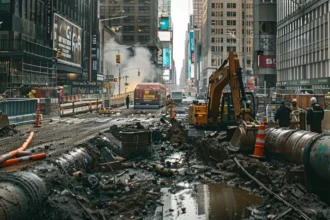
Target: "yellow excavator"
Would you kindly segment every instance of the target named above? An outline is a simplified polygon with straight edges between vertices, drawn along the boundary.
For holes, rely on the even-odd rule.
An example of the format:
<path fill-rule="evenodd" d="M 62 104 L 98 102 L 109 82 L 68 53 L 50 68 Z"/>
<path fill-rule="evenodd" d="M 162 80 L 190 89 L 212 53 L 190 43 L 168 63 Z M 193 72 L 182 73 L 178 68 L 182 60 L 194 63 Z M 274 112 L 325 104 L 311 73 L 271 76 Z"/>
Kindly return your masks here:
<path fill-rule="evenodd" d="M 230 52 L 228 58 L 223 63 L 209 78 L 209 85 L 208 100 L 207 104 L 200 104 L 195 102 L 189 106 L 188 119 L 190 125 L 191 125 L 189 129 L 194 129 L 193 135 L 200 133 L 195 131 L 227 131 L 227 139 L 230 140 L 231 146 L 233 150 L 241 148 L 242 146 L 251 148 L 255 141 L 259 125 L 259 124 L 255 119 L 255 101 L 252 93 L 246 93 L 243 87 L 242 72 L 236 52 Z M 229 92 L 224 91 L 225 87 L 229 87 Z"/>

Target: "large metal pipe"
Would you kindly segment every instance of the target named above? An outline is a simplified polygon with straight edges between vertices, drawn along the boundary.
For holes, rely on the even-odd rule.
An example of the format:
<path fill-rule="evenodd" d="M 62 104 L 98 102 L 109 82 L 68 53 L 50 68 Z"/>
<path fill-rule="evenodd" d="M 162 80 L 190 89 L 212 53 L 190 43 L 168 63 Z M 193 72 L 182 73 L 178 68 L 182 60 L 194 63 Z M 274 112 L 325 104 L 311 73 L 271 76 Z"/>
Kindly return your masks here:
<path fill-rule="evenodd" d="M 0 184 L 0 220 L 11 220 L 32 219 L 27 216 L 33 216 L 37 217 L 38 209 L 40 209 L 40 205 L 47 199 L 47 192 L 46 187 L 42 179 L 41 179 L 36 175 L 32 173 L 28 172 L 17 172 L 13 174 L 7 173 L 1 173 L 0 176 L 1 181 Z"/>
<path fill-rule="evenodd" d="M 265 146 L 267 153 L 278 156 L 296 164 L 305 166 L 305 169 L 311 170 L 320 177 L 330 182 L 330 134 L 319 134 L 307 131 L 299 130 L 282 129 L 284 128 L 277 129 L 271 128 L 266 130 L 265 142 Z"/>
<path fill-rule="evenodd" d="M 52 187 L 52 182 L 59 176 L 54 174 L 54 172 L 61 172 L 60 169 L 64 169 L 71 175 L 74 170 L 87 170 L 91 168 L 95 165 L 99 153 L 97 148 L 87 146 L 86 148 L 77 148 L 53 159 L 57 167 L 47 161 L 29 168 L 27 172 L 4 173 L 0 173 L 0 220 L 36 219 L 43 202 L 46 200 L 47 196 L 48 187 Z M 44 169 L 51 170 L 50 176 L 44 173 Z M 37 176 L 40 172 L 41 176 Z"/>

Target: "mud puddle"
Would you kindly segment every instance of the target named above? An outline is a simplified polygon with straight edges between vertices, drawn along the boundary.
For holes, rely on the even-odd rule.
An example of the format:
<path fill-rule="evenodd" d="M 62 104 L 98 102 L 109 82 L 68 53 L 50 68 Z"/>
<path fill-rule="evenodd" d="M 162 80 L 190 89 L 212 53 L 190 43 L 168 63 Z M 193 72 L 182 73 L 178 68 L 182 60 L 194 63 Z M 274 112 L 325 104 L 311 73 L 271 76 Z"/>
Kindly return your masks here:
<path fill-rule="evenodd" d="M 247 191 L 226 185 L 218 184 L 201 184 L 193 187 L 188 184 L 180 184 L 181 190 L 176 192 L 171 191 L 171 189 L 167 188 L 162 189 L 164 194 L 161 199 L 161 203 L 163 203 L 163 207 L 159 207 L 156 212 L 158 212 L 158 217 L 162 214 L 162 218 L 157 219 L 170 220 L 174 219 L 179 220 L 189 220 L 193 219 L 204 220 L 216 220 L 220 219 L 225 220 L 232 220 L 248 218 L 250 215 L 248 209 L 254 206 L 262 203 L 262 199 L 260 197 L 252 195 Z"/>

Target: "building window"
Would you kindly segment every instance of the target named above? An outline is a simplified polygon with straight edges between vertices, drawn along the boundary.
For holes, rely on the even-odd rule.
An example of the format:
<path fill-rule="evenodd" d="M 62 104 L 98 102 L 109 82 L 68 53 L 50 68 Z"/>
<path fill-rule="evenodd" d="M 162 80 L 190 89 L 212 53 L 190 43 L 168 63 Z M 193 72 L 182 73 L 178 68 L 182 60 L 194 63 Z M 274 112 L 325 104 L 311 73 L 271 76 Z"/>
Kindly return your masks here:
<path fill-rule="evenodd" d="M 215 20 L 212 20 L 211 23 L 211 25 L 215 25 Z"/>
<path fill-rule="evenodd" d="M 124 4 L 134 4 L 135 2 L 135 0 L 124 0 Z"/>
<path fill-rule="evenodd" d="M 133 26 L 124 26 L 123 28 L 123 32 L 126 33 L 134 32 L 135 31 L 135 27 Z"/>
<path fill-rule="evenodd" d="M 231 52 L 230 51 L 236 52 L 236 47 L 234 46 L 228 46 L 227 48 L 227 52 Z"/>
<path fill-rule="evenodd" d="M 236 3 L 227 3 L 227 8 L 236 8 Z"/>
<path fill-rule="evenodd" d="M 227 26 L 236 26 L 236 20 L 227 20 Z"/>
<path fill-rule="evenodd" d="M 139 26 L 138 28 L 138 32 L 141 33 L 149 33 L 150 31 L 150 27 L 148 26 Z"/>
<path fill-rule="evenodd" d="M 138 20 L 139 18 L 138 22 L 139 20 L 139 23 L 150 23 L 150 17 L 148 16 L 139 16 Z"/>
<path fill-rule="evenodd" d="M 150 7 L 146 6 L 139 6 L 139 12 L 150 13 Z"/>
<path fill-rule="evenodd" d="M 129 16 L 125 18 L 123 20 L 124 23 L 134 23 L 134 16 Z"/>
<path fill-rule="evenodd" d="M 146 43 L 150 41 L 150 37 L 148 36 L 138 36 L 138 41 L 141 43 Z"/>
<path fill-rule="evenodd" d="M 227 13 L 227 17 L 236 17 L 236 12 L 232 12 L 228 11 Z M 244 16 L 243 15 L 243 17 L 244 17 Z"/>
<path fill-rule="evenodd" d="M 134 6 L 125 6 L 123 9 L 124 11 L 128 13 L 132 12 L 136 11 L 135 10 Z"/>

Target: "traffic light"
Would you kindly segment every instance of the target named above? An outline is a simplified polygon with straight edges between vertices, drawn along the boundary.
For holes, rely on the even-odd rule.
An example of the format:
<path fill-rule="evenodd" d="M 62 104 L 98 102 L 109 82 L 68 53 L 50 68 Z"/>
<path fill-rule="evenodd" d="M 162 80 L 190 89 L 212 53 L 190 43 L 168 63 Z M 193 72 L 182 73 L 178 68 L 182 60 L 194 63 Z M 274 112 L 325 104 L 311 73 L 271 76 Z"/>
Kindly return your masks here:
<path fill-rule="evenodd" d="M 118 82 L 118 78 L 114 78 L 114 82 Z"/>
<path fill-rule="evenodd" d="M 56 56 L 57 59 L 61 58 L 61 49 L 57 49 Z"/>
<path fill-rule="evenodd" d="M 138 71 L 138 77 L 140 77 L 140 71 Z"/>
<path fill-rule="evenodd" d="M 117 54 L 116 57 L 116 63 L 120 63 L 120 54 Z"/>

